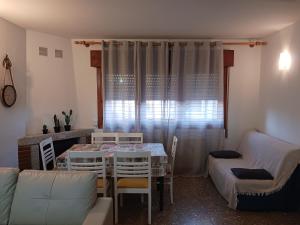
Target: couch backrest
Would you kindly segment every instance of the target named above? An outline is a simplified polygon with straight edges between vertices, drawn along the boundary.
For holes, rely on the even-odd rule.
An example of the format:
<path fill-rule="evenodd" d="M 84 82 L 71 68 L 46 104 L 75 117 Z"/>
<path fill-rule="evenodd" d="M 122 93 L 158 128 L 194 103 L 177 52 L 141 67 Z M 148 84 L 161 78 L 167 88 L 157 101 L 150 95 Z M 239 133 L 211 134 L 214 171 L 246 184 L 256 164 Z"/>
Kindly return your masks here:
<path fill-rule="evenodd" d="M 26 170 L 20 173 L 11 209 L 11 212 L 9 224 L 14 225 L 59 225 L 57 224 L 71 225 L 82 224 L 89 210 L 95 202 L 97 196 L 96 185 L 97 175 L 93 173 L 87 172 L 49 171 L 44 171 Z"/>
<path fill-rule="evenodd" d="M 284 141 L 278 139 L 259 132 L 251 131 L 246 134 L 243 139 L 239 148 L 239 152 L 243 153 L 243 158 L 248 161 L 249 165 L 253 168 L 263 168 L 269 171 L 275 179 L 279 176 L 283 168 L 287 166 L 289 160 L 298 157 L 298 162 L 300 159 L 300 147 L 296 145 L 288 143 Z"/>
<path fill-rule="evenodd" d="M 19 170 L 14 168 L 0 168 L 0 225 L 6 225 L 8 224 L 11 206 L 13 199 L 14 194 L 17 181 L 19 172 Z"/>

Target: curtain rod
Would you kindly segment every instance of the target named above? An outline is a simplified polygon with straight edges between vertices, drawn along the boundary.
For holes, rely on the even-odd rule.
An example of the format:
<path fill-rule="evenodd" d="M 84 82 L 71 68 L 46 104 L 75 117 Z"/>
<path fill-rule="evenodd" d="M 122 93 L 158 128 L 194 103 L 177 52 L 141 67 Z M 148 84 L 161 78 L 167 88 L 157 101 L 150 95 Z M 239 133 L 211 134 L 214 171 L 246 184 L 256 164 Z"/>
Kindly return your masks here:
<path fill-rule="evenodd" d="M 263 41 L 250 41 L 246 42 L 224 42 L 221 44 L 226 45 L 231 45 L 244 46 L 248 46 L 252 48 L 253 47 L 258 46 L 262 46 L 267 45 L 267 42 Z M 74 41 L 75 44 L 84 45 L 86 47 L 90 47 L 92 45 L 102 45 L 102 42 L 98 41 L 87 41 L 83 40 L 81 41 Z M 182 41 L 183 44 L 185 44 L 188 42 L 186 41 Z M 117 41 L 116 42 L 117 44 L 121 44 L 121 42 Z M 161 44 L 157 42 L 156 44 L 158 45 Z M 201 42 L 201 40 L 197 40 L 200 42 Z M 170 41 L 170 42 L 174 42 L 175 40 L 174 41 Z M 129 41 L 132 42 L 133 44 L 133 41 Z M 106 40 L 105 42 L 107 42 Z M 154 42 L 155 44 L 155 41 Z"/>

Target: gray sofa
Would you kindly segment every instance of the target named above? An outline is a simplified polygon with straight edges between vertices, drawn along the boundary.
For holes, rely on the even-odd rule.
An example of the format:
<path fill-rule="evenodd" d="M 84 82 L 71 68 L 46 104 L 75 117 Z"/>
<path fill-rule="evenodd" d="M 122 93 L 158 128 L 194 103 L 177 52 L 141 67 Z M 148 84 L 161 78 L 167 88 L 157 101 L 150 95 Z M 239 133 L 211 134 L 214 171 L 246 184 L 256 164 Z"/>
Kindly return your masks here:
<path fill-rule="evenodd" d="M 97 198 L 96 185 L 97 175 L 89 172 L 46 171 L 25 170 L 20 173 L 18 169 L 8 168 L 0 168 L 0 225 L 60 225 L 113 225 L 113 207 L 111 198 Z"/>

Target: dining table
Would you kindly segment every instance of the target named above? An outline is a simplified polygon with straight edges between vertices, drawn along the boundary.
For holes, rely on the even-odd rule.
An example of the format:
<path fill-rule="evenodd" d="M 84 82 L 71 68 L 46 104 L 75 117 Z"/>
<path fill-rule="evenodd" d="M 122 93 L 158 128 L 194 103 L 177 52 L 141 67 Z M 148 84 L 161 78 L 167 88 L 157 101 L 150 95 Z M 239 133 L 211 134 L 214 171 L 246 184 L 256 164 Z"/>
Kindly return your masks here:
<path fill-rule="evenodd" d="M 61 154 L 56 158 L 56 166 L 58 170 L 67 170 L 67 157 L 69 151 L 99 151 L 103 152 L 105 157 L 107 161 L 107 176 L 113 176 L 113 156 L 116 151 L 130 151 L 134 152 L 143 151 L 151 151 L 151 169 L 152 171 L 151 176 L 158 180 L 158 185 L 160 196 L 160 201 L 159 199 L 160 207 L 161 212 L 164 207 L 164 177 L 166 176 L 166 172 L 168 163 L 168 156 L 165 151 L 164 147 L 162 143 L 153 143 L 131 144 L 110 144 L 104 143 L 106 144 L 76 144 L 71 147 Z"/>

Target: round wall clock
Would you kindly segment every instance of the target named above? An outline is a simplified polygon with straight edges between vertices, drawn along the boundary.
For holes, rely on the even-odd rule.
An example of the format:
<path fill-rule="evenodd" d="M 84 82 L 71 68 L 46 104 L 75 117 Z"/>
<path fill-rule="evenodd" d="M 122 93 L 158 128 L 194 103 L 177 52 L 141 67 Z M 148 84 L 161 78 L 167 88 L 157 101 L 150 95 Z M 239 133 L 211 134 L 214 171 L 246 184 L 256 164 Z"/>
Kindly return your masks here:
<path fill-rule="evenodd" d="M 16 90 L 14 86 L 12 85 L 5 85 L 2 92 L 2 101 L 4 105 L 4 106 L 9 107 L 13 106 L 15 104 L 17 96 Z"/>
<path fill-rule="evenodd" d="M 10 78 L 11 84 L 5 84 L 6 83 L 5 81 L 6 73 L 5 73 L 4 78 L 4 87 L 1 94 L 1 99 L 4 106 L 9 107 L 13 106 L 15 104 L 17 96 L 16 89 L 15 89 L 12 75 L 11 70 L 12 64 L 9 58 L 8 59 L 8 55 L 7 54 L 3 61 L 3 67 L 4 67 L 6 71 L 5 72 L 9 72 L 9 76 Z"/>

